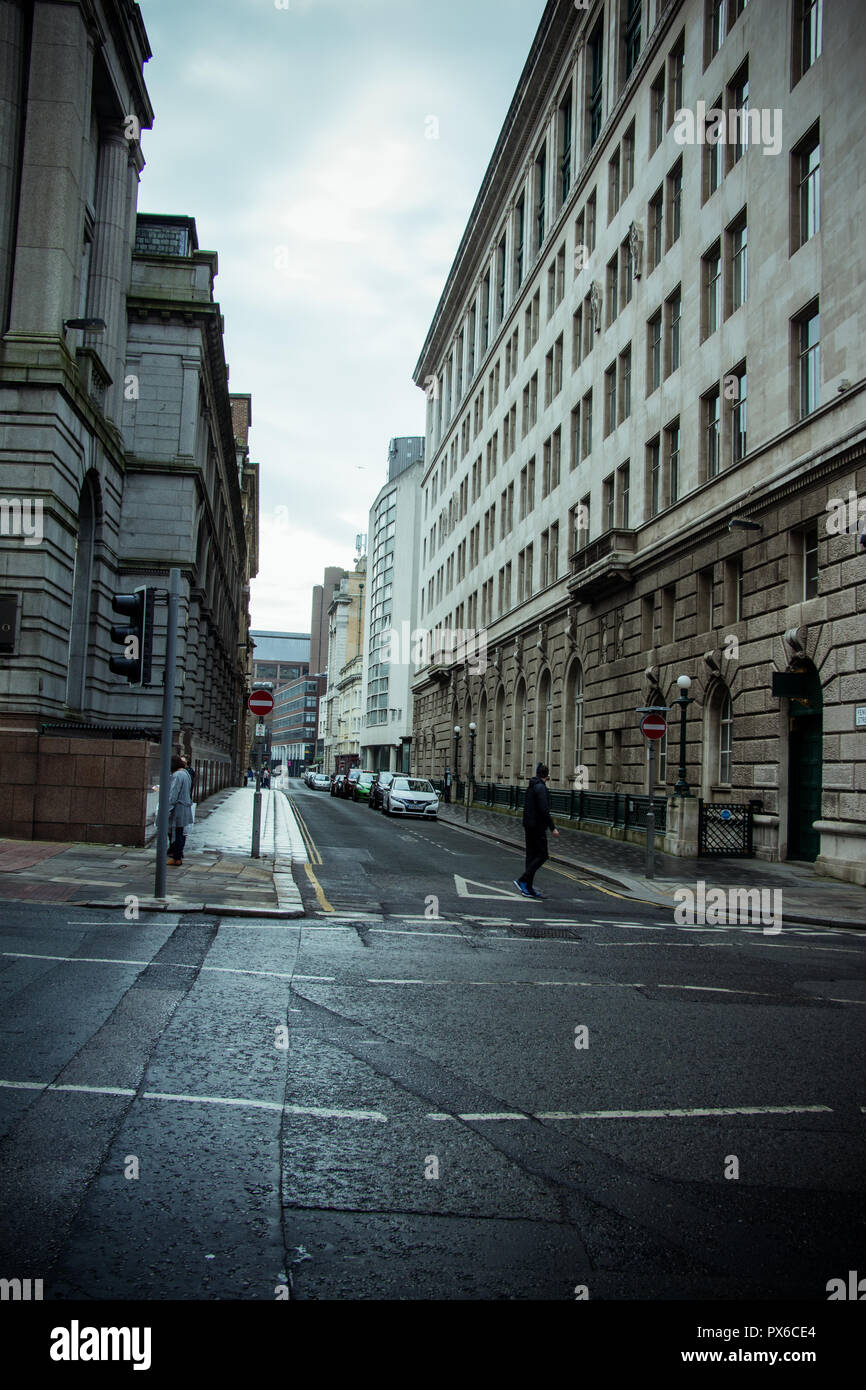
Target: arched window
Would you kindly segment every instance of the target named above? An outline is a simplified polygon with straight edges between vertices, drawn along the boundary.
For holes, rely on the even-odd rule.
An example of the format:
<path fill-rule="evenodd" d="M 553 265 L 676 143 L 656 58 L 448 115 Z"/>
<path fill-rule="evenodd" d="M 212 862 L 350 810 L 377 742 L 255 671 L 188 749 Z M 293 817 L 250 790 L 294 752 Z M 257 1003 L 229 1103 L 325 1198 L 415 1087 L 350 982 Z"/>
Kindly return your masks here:
<path fill-rule="evenodd" d="M 552 735 L 552 684 L 549 670 L 545 670 L 542 675 L 538 689 L 537 722 L 537 739 L 536 743 L 537 759 L 550 767 L 551 759 Z"/>
<path fill-rule="evenodd" d="M 581 770 L 584 764 L 584 684 L 582 664 L 576 659 L 571 665 L 566 682 L 563 718 L 563 755 L 562 774 L 563 780 L 572 778 L 577 785 L 584 785 Z"/>
<path fill-rule="evenodd" d="M 714 787 L 730 787 L 732 771 L 733 733 L 733 713 L 731 695 L 726 685 L 719 680 L 709 693 L 706 708 L 704 729 L 702 780 L 703 796 L 708 799 Z"/>
<path fill-rule="evenodd" d="M 85 709 L 88 659 L 90 636 L 95 544 L 100 505 L 97 475 L 88 474 L 83 483 L 79 500 L 78 526 L 75 540 L 66 701 L 69 709 L 80 710 Z"/>
<path fill-rule="evenodd" d="M 488 775 L 487 730 L 488 718 L 487 720 L 488 707 L 486 693 L 482 693 L 479 706 L 479 712 L 476 742 L 476 755 L 475 760 L 476 776 L 479 780 L 486 779 Z"/>
<path fill-rule="evenodd" d="M 731 784 L 733 730 L 733 719 L 731 698 L 729 692 L 725 692 L 719 712 L 719 746 L 718 779 L 720 784 L 727 786 Z"/>
<path fill-rule="evenodd" d="M 522 677 L 518 684 L 515 696 L 514 719 L 512 738 L 512 774 L 515 780 L 522 782 L 524 778 L 526 753 L 526 688 Z"/>
<path fill-rule="evenodd" d="M 495 709 L 495 736 L 493 776 L 498 779 L 507 777 L 505 762 L 506 738 L 506 708 L 504 687 L 500 686 L 496 696 Z"/>

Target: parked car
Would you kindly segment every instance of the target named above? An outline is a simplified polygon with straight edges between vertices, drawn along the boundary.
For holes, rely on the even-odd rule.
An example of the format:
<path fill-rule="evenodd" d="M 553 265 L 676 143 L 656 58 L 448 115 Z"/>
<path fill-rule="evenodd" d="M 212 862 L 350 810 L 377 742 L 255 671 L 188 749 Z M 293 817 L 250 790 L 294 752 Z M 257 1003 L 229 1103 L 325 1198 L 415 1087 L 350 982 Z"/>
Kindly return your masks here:
<path fill-rule="evenodd" d="M 429 819 L 437 818 L 439 806 L 439 796 L 428 779 L 395 775 L 391 783 L 383 792 L 382 812 L 387 815 L 416 815 Z"/>
<path fill-rule="evenodd" d="M 316 773 L 313 778 L 311 787 L 315 790 L 330 790 L 331 783 L 331 779 L 329 775 L 324 773 Z"/>
<path fill-rule="evenodd" d="M 370 807 L 374 809 L 381 809 L 384 789 L 389 786 L 395 775 L 393 772 L 383 771 L 375 774 L 370 790 L 369 803 Z"/>
<path fill-rule="evenodd" d="M 356 767 L 351 769 L 346 775 L 342 790 L 342 795 L 351 799 L 353 795 L 354 785 L 361 773 L 361 769 Z"/>
<path fill-rule="evenodd" d="M 367 771 L 362 771 L 360 775 L 354 783 L 353 792 L 353 799 L 356 801 L 368 800 L 370 795 L 370 791 L 374 776 L 373 772 Z"/>
<path fill-rule="evenodd" d="M 337 774 L 332 780 L 330 788 L 330 794 L 333 796 L 338 796 L 342 795 L 342 789 L 345 778 L 344 774 Z"/>

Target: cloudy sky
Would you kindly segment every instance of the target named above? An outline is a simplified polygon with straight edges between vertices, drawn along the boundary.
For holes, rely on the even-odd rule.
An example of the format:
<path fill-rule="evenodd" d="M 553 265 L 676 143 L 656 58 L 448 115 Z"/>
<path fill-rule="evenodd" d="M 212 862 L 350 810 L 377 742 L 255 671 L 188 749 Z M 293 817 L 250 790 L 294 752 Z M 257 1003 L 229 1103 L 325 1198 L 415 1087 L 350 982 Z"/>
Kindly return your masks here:
<path fill-rule="evenodd" d="M 253 626 L 283 630 L 309 630 L 311 590 L 327 564 L 351 567 L 357 533 L 366 531 L 369 506 L 384 481 L 387 444 L 392 435 L 423 435 L 425 398 L 410 378 L 544 8 L 542 0 L 186 0 L 139 0 L 154 55 L 144 71 L 157 120 L 142 142 L 147 163 L 140 186 L 139 210 L 195 216 L 201 246 L 220 253 L 216 293 L 225 316 L 231 390 L 253 395 L 252 457 L 261 464 L 261 567 L 253 588 Z"/>

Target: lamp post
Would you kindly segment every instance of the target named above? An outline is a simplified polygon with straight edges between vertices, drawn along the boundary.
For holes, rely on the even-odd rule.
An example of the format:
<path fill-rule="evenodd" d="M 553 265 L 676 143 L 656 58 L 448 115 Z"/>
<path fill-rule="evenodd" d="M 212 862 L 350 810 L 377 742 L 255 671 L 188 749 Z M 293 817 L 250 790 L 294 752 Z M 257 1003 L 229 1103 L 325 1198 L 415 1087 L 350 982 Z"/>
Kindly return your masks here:
<path fill-rule="evenodd" d="M 680 760 L 677 781 L 674 788 L 674 796 L 689 797 L 691 793 L 686 777 L 686 713 L 688 705 L 695 701 L 686 694 L 692 682 L 688 675 L 680 675 L 677 679 L 677 685 L 680 690 L 680 698 L 672 703 L 679 706 L 681 710 L 680 735 Z"/>
<path fill-rule="evenodd" d="M 465 819 L 468 824 L 469 818 L 469 811 L 474 779 L 474 765 L 476 726 L 474 722 L 470 722 L 468 727 L 470 740 L 469 766 L 466 790 L 466 800 Z"/>
<path fill-rule="evenodd" d="M 453 774 L 455 786 L 455 800 L 457 797 L 457 790 L 459 786 L 460 767 L 459 758 L 459 750 L 461 733 L 461 729 L 459 725 L 454 725 L 454 770 Z"/>

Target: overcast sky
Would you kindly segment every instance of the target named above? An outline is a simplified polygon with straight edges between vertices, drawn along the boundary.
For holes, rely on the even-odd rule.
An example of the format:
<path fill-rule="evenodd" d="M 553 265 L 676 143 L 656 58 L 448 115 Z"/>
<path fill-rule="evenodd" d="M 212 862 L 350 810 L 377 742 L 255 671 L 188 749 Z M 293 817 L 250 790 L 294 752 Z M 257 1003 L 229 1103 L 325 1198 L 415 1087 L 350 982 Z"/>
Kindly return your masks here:
<path fill-rule="evenodd" d="M 369 506 L 384 481 L 388 440 L 394 435 L 424 435 L 426 399 L 410 378 L 545 5 L 543 0 L 188 0 L 139 0 L 154 55 L 144 71 L 156 117 L 153 131 L 144 133 L 139 210 L 195 216 L 200 246 L 220 253 L 215 292 L 225 316 L 231 390 L 252 394 L 251 457 L 261 464 L 260 570 L 253 586 L 253 627 L 308 631 L 312 590 L 327 564 L 351 567 L 358 532 L 366 532 Z"/>

